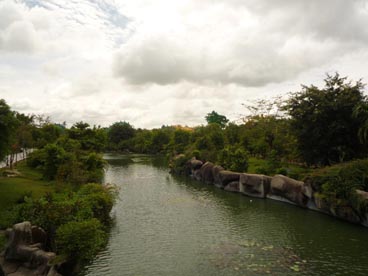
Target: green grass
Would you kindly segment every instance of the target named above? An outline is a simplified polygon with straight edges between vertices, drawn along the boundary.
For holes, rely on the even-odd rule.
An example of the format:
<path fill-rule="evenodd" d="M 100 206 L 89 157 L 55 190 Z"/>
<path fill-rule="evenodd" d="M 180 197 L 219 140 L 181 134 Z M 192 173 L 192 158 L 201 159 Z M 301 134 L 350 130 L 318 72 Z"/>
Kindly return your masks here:
<path fill-rule="evenodd" d="M 312 169 L 295 164 L 286 163 L 282 163 L 281 162 L 280 167 L 286 169 L 287 172 L 289 177 L 301 180 L 312 171 Z M 247 172 L 250 173 L 258 173 L 259 169 L 266 168 L 268 167 L 268 160 L 253 157 L 249 157 L 249 166 Z"/>
<path fill-rule="evenodd" d="M 268 162 L 267 161 L 267 160 L 257 158 L 253 157 L 250 157 L 249 160 L 249 164 L 247 172 L 250 173 L 257 173 L 257 169 L 259 169 L 266 166 Z"/>
<path fill-rule="evenodd" d="M 20 174 L 20 176 L 14 177 L 3 177 L 1 172 L 5 170 L 3 169 L 0 170 L 0 229 L 9 226 L 8 224 L 11 220 L 12 215 L 10 211 L 18 202 L 22 200 L 25 195 L 30 196 L 33 198 L 38 198 L 42 196 L 47 192 L 53 191 L 55 185 L 51 182 L 44 181 L 40 172 L 36 170 L 27 167 L 25 162 L 18 162 L 16 169 Z"/>

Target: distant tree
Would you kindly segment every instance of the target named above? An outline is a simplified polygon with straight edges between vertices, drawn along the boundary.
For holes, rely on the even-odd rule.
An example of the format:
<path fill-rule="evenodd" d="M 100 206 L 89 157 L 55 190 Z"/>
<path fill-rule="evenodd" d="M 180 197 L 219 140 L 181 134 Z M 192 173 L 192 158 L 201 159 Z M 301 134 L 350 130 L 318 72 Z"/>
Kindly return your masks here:
<path fill-rule="evenodd" d="M 128 140 L 134 137 L 136 131 L 135 130 L 132 125 L 131 125 L 127 122 L 123 121 L 125 122 L 117 122 L 110 126 L 108 130 L 108 138 L 109 146 L 116 149 L 121 142 L 124 141 Z"/>
<path fill-rule="evenodd" d="M 353 111 L 360 105 L 367 104 L 367 98 L 363 94 L 364 85 L 359 81 L 354 84 L 348 81 L 346 77 L 340 77 L 337 73 L 333 76 L 327 75 L 325 82 L 325 86 L 322 90 L 315 86 L 302 86 L 302 91 L 294 93 L 288 101 L 285 107 L 292 119 L 291 123 L 292 128 L 295 132 L 298 142 L 298 147 L 301 155 L 308 164 L 321 165 L 329 165 L 332 163 L 340 162 L 363 156 L 366 150 L 359 140 L 358 133 L 362 125 L 362 120 L 353 115 Z"/>
<path fill-rule="evenodd" d="M 226 116 L 218 114 L 217 112 L 213 111 L 212 112 L 207 114 L 205 117 L 206 120 L 208 124 L 217 124 L 222 128 L 224 128 L 229 121 L 226 117 Z"/>

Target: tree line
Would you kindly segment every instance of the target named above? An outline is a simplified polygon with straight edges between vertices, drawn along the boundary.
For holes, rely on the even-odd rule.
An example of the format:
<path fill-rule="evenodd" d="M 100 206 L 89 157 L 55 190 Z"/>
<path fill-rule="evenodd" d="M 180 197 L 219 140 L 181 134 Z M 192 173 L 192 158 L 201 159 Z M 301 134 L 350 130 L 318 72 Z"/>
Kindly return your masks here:
<path fill-rule="evenodd" d="M 8 153 L 18 152 L 23 148 L 41 148 L 48 144 L 56 141 L 66 133 L 68 138 L 78 141 L 79 145 L 72 145 L 65 137 L 57 143 L 68 149 L 78 147 L 82 150 L 91 149 L 101 152 L 106 151 L 132 152 L 154 154 L 168 154 L 173 155 L 183 153 L 191 154 L 205 160 L 216 162 L 227 152 L 239 151 L 243 154 L 264 159 L 303 163 L 309 166 L 324 166 L 365 157 L 367 153 L 368 115 L 368 103 L 362 82 L 358 81 L 354 83 L 336 73 L 326 77 L 324 87 L 320 88 L 313 85 L 307 86 L 303 85 L 301 90 L 290 94 L 287 100 L 260 100 L 254 104 L 244 105 L 252 114 L 243 117 L 241 124 L 231 123 L 225 116 L 213 111 L 206 115 L 207 125 L 193 127 L 173 126 L 165 126 L 155 129 L 146 129 L 136 128 L 126 121 L 115 122 L 107 128 L 91 127 L 86 123 L 80 121 L 68 129 L 65 125 L 52 123 L 42 116 L 26 115 L 11 111 L 4 100 L 0 100 L 0 160 Z"/>

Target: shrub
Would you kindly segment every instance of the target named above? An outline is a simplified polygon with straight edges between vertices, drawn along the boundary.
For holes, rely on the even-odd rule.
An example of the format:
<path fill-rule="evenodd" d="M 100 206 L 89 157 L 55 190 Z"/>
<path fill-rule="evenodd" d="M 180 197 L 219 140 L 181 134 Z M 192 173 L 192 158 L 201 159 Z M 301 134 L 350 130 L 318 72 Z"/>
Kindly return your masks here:
<path fill-rule="evenodd" d="M 62 255 L 63 255 L 68 259 L 76 262 L 80 261 L 84 262 L 89 260 L 93 258 L 98 252 L 102 248 L 106 241 L 106 234 L 103 230 L 102 224 L 96 219 L 94 217 L 93 219 L 81 221 L 74 221 L 61 225 L 58 229 L 56 233 L 56 242 L 57 252 Z"/>
<path fill-rule="evenodd" d="M 184 154 L 180 154 L 175 156 L 170 160 L 170 168 L 171 172 L 173 172 L 177 174 L 181 174 L 185 175 L 187 172 L 187 163 L 189 158 L 185 155 Z"/>
<path fill-rule="evenodd" d="M 233 146 L 228 146 L 221 150 L 218 157 L 218 161 L 220 165 L 229 170 L 240 172 L 246 172 L 248 168 L 249 163 L 248 162 L 249 158 L 248 156 L 248 152 L 243 149 L 244 148 Z"/>

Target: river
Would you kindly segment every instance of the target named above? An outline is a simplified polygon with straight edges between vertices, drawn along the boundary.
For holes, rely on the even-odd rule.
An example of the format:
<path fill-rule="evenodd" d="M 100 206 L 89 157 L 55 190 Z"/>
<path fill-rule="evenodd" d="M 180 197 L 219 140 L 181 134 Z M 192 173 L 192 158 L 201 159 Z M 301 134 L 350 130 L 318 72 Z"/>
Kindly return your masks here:
<path fill-rule="evenodd" d="M 251 198 L 223 191 L 186 178 L 176 177 L 169 174 L 168 170 L 159 159 L 140 155 L 105 155 L 108 165 L 105 176 L 105 182 L 116 184 L 120 189 L 119 198 L 113 210 L 114 221 L 108 245 L 81 274 L 87 276 L 115 275 L 142 276 L 188 276 L 285 275 L 368 275 L 368 229 L 361 226 L 353 225 L 319 213 L 275 201 Z"/>

